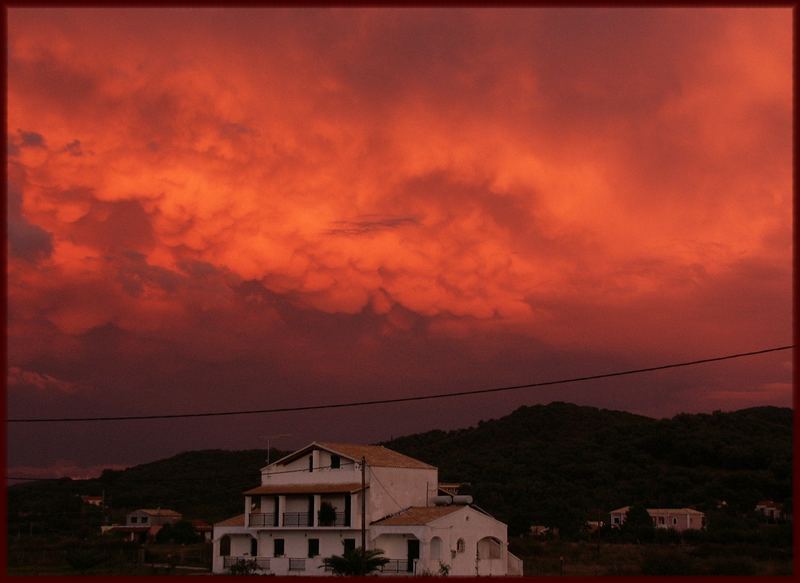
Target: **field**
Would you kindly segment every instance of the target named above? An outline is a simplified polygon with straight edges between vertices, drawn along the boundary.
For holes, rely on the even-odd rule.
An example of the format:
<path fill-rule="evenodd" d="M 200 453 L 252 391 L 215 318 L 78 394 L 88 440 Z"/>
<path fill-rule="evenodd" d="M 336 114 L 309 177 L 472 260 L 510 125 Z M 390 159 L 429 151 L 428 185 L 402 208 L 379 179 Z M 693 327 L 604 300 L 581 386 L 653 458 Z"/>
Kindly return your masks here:
<path fill-rule="evenodd" d="M 696 545 L 678 544 L 674 545 L 652 544 L 648 545 L 583 542 L 539 541 L 520 538 L 511 540 L 510 550 L 523 560 L 524 574 L 528 576 L 562 575 L 566 576 L 651 575 L 740 575 L 763 576 L 792 575 L 792 560 L 791 549 L 767 548 L 757 545 L 738 544 L 724 545 L 707 543 Z"/>

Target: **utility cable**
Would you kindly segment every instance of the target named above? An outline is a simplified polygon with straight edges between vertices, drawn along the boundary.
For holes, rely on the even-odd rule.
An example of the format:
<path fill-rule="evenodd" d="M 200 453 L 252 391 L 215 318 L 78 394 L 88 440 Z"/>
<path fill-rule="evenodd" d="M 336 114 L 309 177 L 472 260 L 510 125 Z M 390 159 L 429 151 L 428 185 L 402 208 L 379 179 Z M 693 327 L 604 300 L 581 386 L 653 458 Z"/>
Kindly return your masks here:
<path fill-rule="evenodd" d="M 215 411 L 196 413 L 184 413 L 152 415 L 45 418 L 20 418 L 6 419 L 7 423 L 81 422 L 122 421 L 191 418 L 296 412 L 303 411 L 366 406 L 458 397 L 564 384 L 631 375 L 734 359 L 792 349 L 794 345 L 778 347 L 683 362 L 629 370 L 556 380 L 509 386 L 405 397 L 341 403 L 336 403 L 252 410 L 224 411 Z"/>

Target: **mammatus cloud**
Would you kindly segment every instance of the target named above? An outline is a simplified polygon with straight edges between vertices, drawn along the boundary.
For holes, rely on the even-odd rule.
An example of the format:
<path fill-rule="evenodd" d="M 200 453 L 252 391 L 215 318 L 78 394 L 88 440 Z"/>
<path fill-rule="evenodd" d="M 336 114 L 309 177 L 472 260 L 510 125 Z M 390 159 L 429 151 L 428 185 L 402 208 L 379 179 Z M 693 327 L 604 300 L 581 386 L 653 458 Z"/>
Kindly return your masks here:
<path fill-rule="evenodd" d="M 522 383 L 540 375 L 570 376 L 576 367 L 659 363 L 785 343 L 791 332 L 791 13 L 788 9 L 594 10 L 124 10 L 14 9 L 9 12 L 8 98 L 9 190 L 9 361 L 18 372 L 77 380 L 79 394 L 112 409 L 219 405 L 220 385 L 246 403 L 406 390 L 448 382 Z M 680 407 L 702 407 L 709 391 L 739 390 L 745 380 L 705 377 L 680 397 Z M 661 411 L 678 389 L 670 385 L 669 396 L 645 398 L 638 410 Z M 757 393 L 767 400 L 790 403 L 790 390 Z M 18 401 L 26 411 L 56 404 Z"/>

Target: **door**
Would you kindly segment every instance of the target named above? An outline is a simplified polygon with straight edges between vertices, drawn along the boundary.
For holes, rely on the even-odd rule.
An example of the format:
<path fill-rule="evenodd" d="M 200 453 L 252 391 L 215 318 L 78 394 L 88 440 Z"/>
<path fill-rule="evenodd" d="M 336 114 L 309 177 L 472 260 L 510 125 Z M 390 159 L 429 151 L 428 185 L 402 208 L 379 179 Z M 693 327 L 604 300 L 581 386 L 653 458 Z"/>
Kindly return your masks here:
<path fill-rule="evenodd" d="M 250 554 L 253 558 L 254 557 L 258 556 L 258 540 L 255 538 L 251 538 L 250 547 Z"/>
<path fill-rule="evenodd" d="M 420 554 L 420 547 L 419 540 L 415 539 L 408 539 L 407 542 L 407 557 L 408 559 L 407 570 L 410 574 L 414 569 L 414 560 L 419 559 Z"/>
<path fill-rule="evenodd" d="M 280 557 L 284 556 L 285 551 L 284 544 L 284 539 L 279 539 L 275 538 L 274 541 L 274 554 L 273 552 L 274 557 Z"/>

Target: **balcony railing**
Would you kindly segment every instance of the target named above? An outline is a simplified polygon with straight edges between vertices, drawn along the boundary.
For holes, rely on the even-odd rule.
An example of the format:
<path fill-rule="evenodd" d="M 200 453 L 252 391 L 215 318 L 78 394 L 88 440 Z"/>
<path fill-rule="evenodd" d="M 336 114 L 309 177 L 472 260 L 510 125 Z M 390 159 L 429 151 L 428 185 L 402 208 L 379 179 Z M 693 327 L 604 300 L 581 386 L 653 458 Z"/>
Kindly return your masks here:
<path fill-rule="evenodd" d="M 252 527 L 275 526 L 275 521 L 276 515 L 273 513 L 249 513 L 249 526 Z"/>
<path fill-rule="evenodd" d="M 268 571 L 270 568 L 270 558 L 260 557 L 229 556 L 228 556 L 224 556 L 223 559 L 223 568 L 228 569 L 237 564 L 248 562 L 254 562 L 259 570 Z"/>
<path fill-rule="evenodd" d="M 322 527 L 329 526 L 346 526 L 347 524 L 344 512 L 336 512 L 333 520 L 328 520 L 326 521 L 320 520 L 318 525 Z"/>
<path fill-rule="evenodd" d="M 287 512 L 283 514 L 283 526 L 313 526 L 311 519 L 311 514 L 307 512 Z"/>
<path fill-rule="evenodd" d="M 305 571 L 306 567 L 306 560 L 301 558 L 289 558 L 289 571 Z"/>
<path fill-rule="evenodd" d="M 406 559 L 389 559 L 389 562 L 382 566 L 380 570 L 384 573 L 402 573 L 413 572 L 413 561 Z"/>

